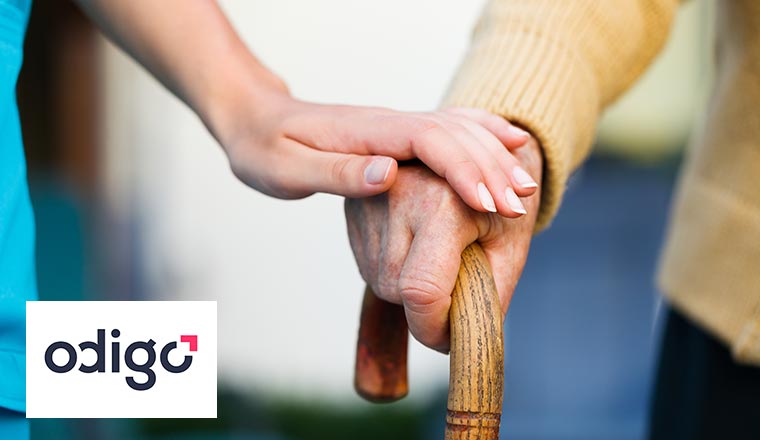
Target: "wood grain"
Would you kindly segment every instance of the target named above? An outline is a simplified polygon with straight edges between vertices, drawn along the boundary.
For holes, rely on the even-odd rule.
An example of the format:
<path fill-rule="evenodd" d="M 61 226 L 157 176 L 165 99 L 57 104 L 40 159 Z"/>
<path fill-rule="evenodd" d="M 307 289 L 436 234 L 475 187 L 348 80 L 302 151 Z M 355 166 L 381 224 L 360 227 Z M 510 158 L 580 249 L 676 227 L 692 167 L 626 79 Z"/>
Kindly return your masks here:
<path fill-rule="evenodd" d="M 445 440 L 498 440 L 503 397 L 504 370 L 503 337 L 501 307 L 489 264 L 481 247 L 473 243 L 465 249 L 454 291 L 449 315 L 451 336 L 450 373 L 445 435 Z M 403 397 L 408 391 L 406 362 L 408 331 L 403 308 L 380 300 L 367 287 L 363 303 L 357 355 L 355 386 L 358 393 L 369 400 L 383 402 L 392 401 Z"/>
<path fill-rule="evenodd" d="M 494 440 L 498 438 L 503 399 L 504 365 L 502 319 L 499 299 L 488 262 L 482 248 L 477 244 L 471 244 L 463 253 L 459 274 L 452 297 L 452 303 L 449 314 L 451 330 L 450 374 L 445 436 L 446 440 Z"/>
<path fill-rule="evenodd" d="M 379 403 L 390 402 L 403 398 L 408 392 L 407 361 L 408 329 L 403 307 L 383 301 L 375 296 L 371 289 L 366 287 L 362 308 L 355 369 L 355 389 L 359 395 L 370 401 Z"/>

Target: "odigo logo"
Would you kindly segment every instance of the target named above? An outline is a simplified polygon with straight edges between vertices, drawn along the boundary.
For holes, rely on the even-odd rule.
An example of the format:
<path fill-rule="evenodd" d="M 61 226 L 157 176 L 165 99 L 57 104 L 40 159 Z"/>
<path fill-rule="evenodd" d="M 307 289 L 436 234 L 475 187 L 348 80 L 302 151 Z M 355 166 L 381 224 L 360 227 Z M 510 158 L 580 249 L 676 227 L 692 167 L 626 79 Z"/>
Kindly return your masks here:
<path fill-rule="evenodd" d="M 156 375 L 153 369 L 157 355 L 155 347 L 156 343 L 152 338 L 147 341 L 139 341 L 129 344 L 124 353 L 124 363 L 130 371 L 145 374 L 148 378 L 140 384 L 133 376 L 127 376 L 126 381 L 129 387 L 138 391 L 150 390 L 156 384 Z M 56 373 L 68 373 L 76 366 L 78 359 L 78 352 L 70 343 L 59 341 L 49 345 L 45 352 L 45 363 L 50 370 Z M 78 370 L 84 373 L 106 373 L 106 344 L 105 329 L 97 329 L 97 342 L 87 341 L 78 344 L 80 354 L 88 350 L 93 350 L 97 358 L 91 365 L 87 365 L 83 362 L 79 365 Z M 189 369 L 193 360 L 192 355 L 186 355 L 182 363 L 175 365 L 169 361 L 169 353 L 179 345 L 176 341 L 171 341 L 162 347 L 159 358 L 161 366 L 169 373 L 181 373 Z M 112 341 L 111 346 L 111 373 L 120 373 L 120 345 L 119 341 Z M 189 352 L 197 352 L 197 335 L 180 335 L 180 343 L 189 343 Z M 55 353 L 60 350 L 66 352 L 68 360 L 62 364 L 55 362 L 53 358 Z M 139 364 L 135 359 L 135 352 L 141 350 L 147 353 L 147 359 Z M 110 334 L 114 340 L 120 337 L 120 330 L 113 329 Z"/>

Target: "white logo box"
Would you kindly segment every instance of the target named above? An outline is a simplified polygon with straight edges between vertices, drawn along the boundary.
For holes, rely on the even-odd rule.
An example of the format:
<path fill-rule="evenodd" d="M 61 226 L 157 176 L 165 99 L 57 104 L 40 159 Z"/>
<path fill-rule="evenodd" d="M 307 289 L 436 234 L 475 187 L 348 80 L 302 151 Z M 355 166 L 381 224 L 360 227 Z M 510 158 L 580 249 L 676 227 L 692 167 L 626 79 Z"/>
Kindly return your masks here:
<path fill-rule="evenodd" d="M 30 301 L 26 305 L 26 393 L 28 418 L 217 418 L 217 303 L 212 301 Z M 148 368 L 151 350 L 154 354 L 153 364 Z M 155 343 L 152 347 L 147 345 L 151 340 Z M 80 368 L 94 372 L 82 372 Z"/>

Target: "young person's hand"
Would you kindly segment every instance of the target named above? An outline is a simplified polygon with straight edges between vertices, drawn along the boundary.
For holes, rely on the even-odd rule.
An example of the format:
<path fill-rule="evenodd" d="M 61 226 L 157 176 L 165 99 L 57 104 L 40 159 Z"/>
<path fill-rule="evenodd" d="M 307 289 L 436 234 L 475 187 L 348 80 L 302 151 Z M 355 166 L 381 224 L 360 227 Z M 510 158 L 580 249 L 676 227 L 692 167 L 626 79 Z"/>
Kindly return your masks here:
<path fill-rule="evenodd" d="M 216 133 L 227 153 L 235 175 L 248 185 L 271 196 L 288 199 L 305 197 L 316 192 L 325 192 L 351 197 L 371 196 L 388 190 L 395 180 L 397 172 L 397 160 L 419 159 L 437 174 L 445 179 L 470 208 L 483 212 L 497 212 L 506 217 L 518 217 L 526 213 L 519 197 L 532 195 L 538 186 L 509 151 L 524 144 L 531 136 L 502 118 L 478 109 L 454 108 L 436 112 L 419 113 L 401 112 L 383 108 L 314 104 L 296 100 L 282 92 L 261 95 L 239 105 Z"/>
<path fill-rule="evenodd" d="M 516 195 L 527 196 L 536 191 L 536 184 L 520 166 L 509 150 L 525 143 L 529 136 L 499 117 L 475 109 L 453 109 L 429 113 L 404 113 L 386 109 L 312 104 L 293 99 L 280 79 L 258 62 L 233 29 L 216 2 L 189 2 L 182 0 L 137 0 L 123 1 L 101 0 L 77 0 L 81 7 L 105 32 L 197 113 L 227 152 L 232 170 L 243 182 L 264 193 L 281 198 L 301 198 L 316 192 L 326 192 L 352 197 L 370 196 L 388 190 L 397 176 L 397 161 L 418 158 L 438 175 L 445 178 L 469 207 L 482 212 L 489 211 L 516 218 L 526 212 Z"/>

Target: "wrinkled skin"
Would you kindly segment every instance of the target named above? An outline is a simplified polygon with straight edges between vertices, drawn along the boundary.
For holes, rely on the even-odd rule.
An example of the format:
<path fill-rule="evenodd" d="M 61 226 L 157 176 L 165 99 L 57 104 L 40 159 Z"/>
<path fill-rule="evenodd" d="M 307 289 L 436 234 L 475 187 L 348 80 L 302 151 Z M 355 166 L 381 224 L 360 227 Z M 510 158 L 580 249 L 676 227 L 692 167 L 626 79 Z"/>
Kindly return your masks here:
<path fill-rule="evenodd" d="M 423 344 L 438 351 L 447 352 L 449 347 L 448 314 L 452 292 L 460 263 L 461 252 L 471 243 L 477 241 L 481 244 L 491 265 L 501 301 L 504 316 L 526 260 L 540 202 L 540 192 L 522 200 L 529 214 L 516 219 L 505 218 L 497 214 L 478 212 L 469 208 L 445 181 L 422 165 L 400 166 L 396 182 L 387 193 L 365 199 L 347 199 L 345 205 L 350 242 L 362 276 L 380 299 L 404 306 L 411 333 Z M 514 151 L 515 155 L 535 180 L 540 182 L 542 174 L 542 157 L 540 148 L 532 138 L 527 145 Z"/>

